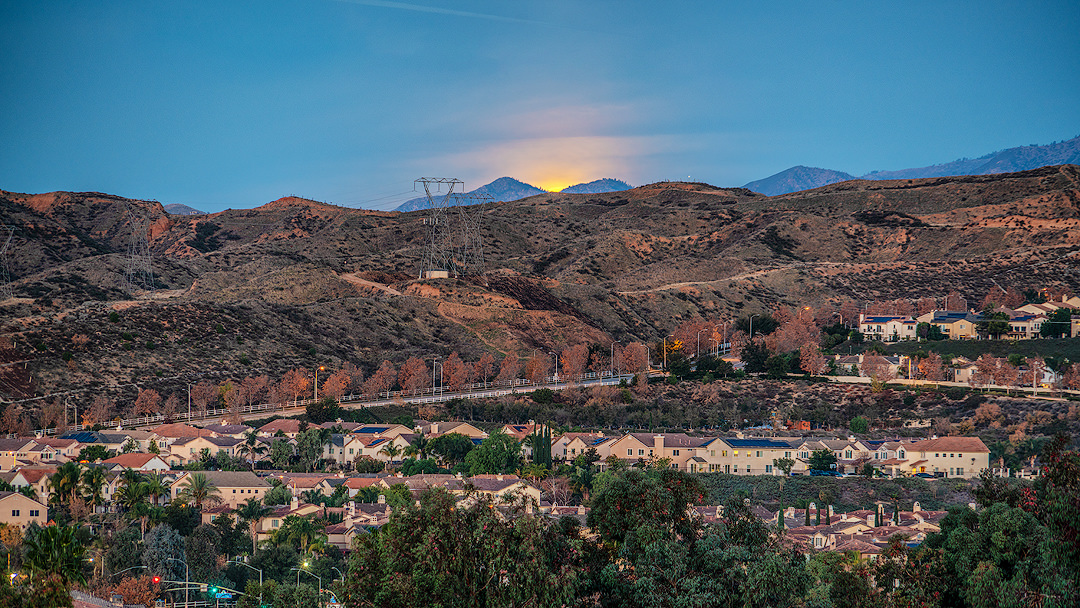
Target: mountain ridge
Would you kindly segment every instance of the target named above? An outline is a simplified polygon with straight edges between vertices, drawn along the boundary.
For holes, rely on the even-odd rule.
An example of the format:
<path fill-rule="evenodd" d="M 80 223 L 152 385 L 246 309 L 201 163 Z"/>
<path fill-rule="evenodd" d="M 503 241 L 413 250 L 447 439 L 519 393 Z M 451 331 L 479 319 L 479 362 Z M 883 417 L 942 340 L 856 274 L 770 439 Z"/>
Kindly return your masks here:
<path fill-rule="evenodd" d="M 844 172 L 828 169 L 800 166 L 790 168 L 765 178 L 748 183 L 746 188 L 772 196 L 816 188 L 828 184 L 851 179 L 880 180 L 915 179 L 969 175 L 981 175 L 1017 172 L 1036 169 L 1041 167 L 1070 164 L 1080 164 L 1080 135 L 1071 139 L 1043 145 L 1020 146 L 989 153 L 976 158 L 962 158 L 946 163 L 907 169 L 873 171 L 857 178 Z M 838 176 L 848 176 L 838 180 Z"/>

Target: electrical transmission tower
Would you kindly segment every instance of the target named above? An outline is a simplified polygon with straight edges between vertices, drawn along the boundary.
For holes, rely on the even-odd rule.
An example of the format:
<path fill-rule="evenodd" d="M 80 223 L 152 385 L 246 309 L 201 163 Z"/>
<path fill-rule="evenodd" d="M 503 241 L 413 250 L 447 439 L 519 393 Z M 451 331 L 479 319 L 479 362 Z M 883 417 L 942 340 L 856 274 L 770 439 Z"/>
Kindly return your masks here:
<path fill-rule="evenodd" d="M 459 276 L 469 274 L 479 275 L 483 273 L 484 260 L 481 233 L 484 209 L 487 203 L 494 199 L 489 195 L 478 193 L 464 193 L 464 182 L 455 178 L 419 178 L 413 183 L 422 185 L 428 200 L 428 214 L 424 221 L 430 228 L 428 241 L 419 275 L 420 278 L 432 278 L 440 276 L 440 270 L 448 276 Z M 455 211 L 450 211 L 450 207 L 455 207 Z"/>
<path fill-rule="evenodd" d="M 464 182 L 454 178 L 419 178 L 413 183 L 422 185 L 428 201 L 428 214 L 424 221 L 429 227 L 429 239 L 418 278 L 437 276 L 438 271 L 445 271 L 448 275 L 453 273 L 453 251 L 454 235 L 450 225 L 448 208 L 452 201 L 450 196 L 457 190 L 463 190 Z M 445 186 L 446 194 L 441 194 Z"/>
<path fill-rule="evenodd" d="M 0 300 L 5 300 L 13 296 L 11 285 L 11 277 L 8 266 L 7 255 L 7 251 L 10 249 L 14 231 L 14 226 L 6 225 L 0 226 L 0 253 Z"/>
<path fill-rule="evenodd" d="M 152 268 L 152 261 L 149 243 L 149 227 L 151 223 L 148 210 L 138 214 L 132 207 L 128 206 L 126 211 L 131 233 L 129 244 L 129 258 L 124 277 L 124 289 L 133 294 L 140 289 L 147 291 L 152 298 L 155 286 Z"/>

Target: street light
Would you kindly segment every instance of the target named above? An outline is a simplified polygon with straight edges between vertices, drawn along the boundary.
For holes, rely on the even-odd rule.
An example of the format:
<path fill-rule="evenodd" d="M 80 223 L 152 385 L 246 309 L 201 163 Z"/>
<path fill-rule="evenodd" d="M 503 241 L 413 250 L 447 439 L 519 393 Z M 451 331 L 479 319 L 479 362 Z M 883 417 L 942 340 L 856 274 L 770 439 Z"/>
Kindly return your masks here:
<path fill-rule="evenodd" d="M 556 353 L 551 351 L 546 351 L 554 357 L 555 361 L 555 370 L 554 381 L 557 386 L 559 379 L 559 358 Z"/>
<path fill-rule="evenodd" d="M 254 570 L 258 571 L 260 576 L 260 586 L 259 603 L 262 607 L 263 593 L 263 570 L 250 565 L 245 562 L 241 561 L 237 556 L 232 563 L 244 566 Z"/>
<path fill-rule="evenodd" d="M 315 379 L 313 391 L 313 397 L 316 401 L 318 399 L 317 395 L 318 387 L 318 374 L 320 370 L 325 370 L 325 366 L 320 366 L 315 369 Z"/>
<path fill-rule="evenodd" d="M 190 586 L 189 569 L 187 562 L 181 559 L 177 558 L 165 558 L 169 561 L 177 561 L 184 564 L 185 568 L 185 606 L 189 605 L 189 588 Z"/>
<path fill-rule="evenodd" d="M 297 587 L 299 586 L 299 582 L 300 572 L 306 573 L 318 579 L 319 583 L 319 590 L 318 592 L 321 603 L 322 587 L 322 579 L 317 575 L 309 571 L 302 568 L 292 568 L 291 570 L 297 570 Z M 305 562 L 303 566 L 307 566 L 307 562 Z M 299 596 L 297 605 L 299 606 Z"/>
<path fill-rule="evenodd" d="M 667 334 L 663 339 L 663 354 L 664 370 L 666 371 L 668 368 L 667 359 L 667 355 L 666 338 L 671 337 L 675 338 L 673 334 Z"/>
<path fill-rule="evenodd" d="M 614 345 L 620 342 L 614 340 L 611 344 L 610 364 L 612 376 L 614 376 Z M 620 377 L 621 375 L 621 360 L 620 362 Z"/>
<path fill-rule="evenodd" d="M 752 314 L 749 318 L 749 340 L 752 340 L 753 336 L 753 326 L 752 322 L 754 317 L 759 316 L 758 314 Z"/>
<path fill-rule="evenodd" d="M 345 579 L 345 578 L 342 572 L 337 568 L 333 566 L 331 566 L 331 570 L 332 569 L 338 573 L 341 577 L 342 582 L 344 583 Z"/>

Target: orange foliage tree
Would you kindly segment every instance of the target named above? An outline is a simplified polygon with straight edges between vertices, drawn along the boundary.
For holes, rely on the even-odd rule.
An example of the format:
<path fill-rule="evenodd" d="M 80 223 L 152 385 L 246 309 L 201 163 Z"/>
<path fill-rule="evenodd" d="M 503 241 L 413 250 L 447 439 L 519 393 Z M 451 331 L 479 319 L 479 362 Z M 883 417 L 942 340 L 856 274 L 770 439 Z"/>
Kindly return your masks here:
<path fill-rule="evenodd" d="M 452 352 L 451 354 L 443 364 L 443 373 L 444 381 L 451 391 L 459 391 L 464 389 L 470 381 L 470 371 L 469 367 L 460 357 L 456 352 Z"/>
<path fill-rule="evenodd" d="M 920 378 L 932 381 L 940 381 L 944 380 L 945 374 L 945 370 L 941 356 L 936 353 L 932 352 L 928 355 L 920 359 L 917 368 L 917 372 Z"/>
<path fill-rule="evenodd" d="M 649 365 L 648 356 L 648 351 L 645 345 L 639 342 L 630 342 L 623 351 L 623 363 L 627 372 L 636 374 L 645 371 Z"/>
<path fill-rule="evenodd" d="M 826 359 L 817 346 L 809 343 L 805 343 L 800 348 L 800 368 L 807 373 L 815 375 L 823 373 L 827 368 Z"/>
<path fill-rule="evenodd" d="M 521 370 L 521 366 L 519 358 L 515 354 L 511 353 L 505 356 L 501 363 L 498 375 L 496 379 L 497 383 L 510 383 L 518 378 Z"/>
<path fill-rule="evenodd" d="M 575 380 L 581 378 L 585 371 L 588 361 L 588 357 L 589 353 L 588 348 L 585 344 L 578 344 L 563 350 L 561 357 L 562 368 L 560 371 L 563 377 L 568 380 Z"/>
<path fill-rule="evenodd" d="M 289 396 L 297 404 L 301 395 L 306 395 L 311 386 L 312 379 L 306 369 L 296 368 L 285 373 L 282 377 L 280 384 L 285 394 Z"/>
<path fill-rule="evenodd" d="M 156 598 L 161 594 L 160 583 L 154 584 L 152 575 L 147 574 L 137 577 L 124 578 L 110 589 L 110 595 L 114 593 L 122 596 L 124 605 L 138 605 L 153 606 Z"/>
<path fill-rule="evenodd" d="M 525 377 L 533 383 L 538 383 L 543 382 L 550 372 L 551 368 L 551 360 L 546 354 L 540 353 L 536 353 L 527 360 L 525 367 Z"/>
<path fill-rule="evenodd" d="M 495 373 L 495 357 L 490 353 L 484 353 L 474 367 L 474 377 L 479 380 L 483 381 L 486 385 Z"/>
<path fill-rule="evenodd" d="M 405 363 L 400 370 L 398 376 L 398 382 L 403 391 L 411 392 L 415 394 L 427 386 L 430 381 L 430 373 L 426 364 L 423 360 L 416 357 L 411 357 Z"/>
<path fill-rule="evenodd" d="M 144 416 L 153 414 L 159 412 L 162 399 L 159 393 L 153 389 L 141 389 L 133 407 L 133 412 L 135 416 Z"/>
<path fill-rule="evenodd" d="M 336 400 L 341 398 L 349 387 L 352 381 L 350 373 L 344 369 L 339 369 L 328 376 L 320 389 L 320 394 L 326 396 L 332 397 Z"/>
<path fill-rule="evenodd" d="M 395 366 L 388 360 L 384 360 L 380 366 L 376 371 L 364 384 L 364 392 L 369 396 L 374 396 L 384 392 L 389 391 L 392 387 L 397 374 Z"/>

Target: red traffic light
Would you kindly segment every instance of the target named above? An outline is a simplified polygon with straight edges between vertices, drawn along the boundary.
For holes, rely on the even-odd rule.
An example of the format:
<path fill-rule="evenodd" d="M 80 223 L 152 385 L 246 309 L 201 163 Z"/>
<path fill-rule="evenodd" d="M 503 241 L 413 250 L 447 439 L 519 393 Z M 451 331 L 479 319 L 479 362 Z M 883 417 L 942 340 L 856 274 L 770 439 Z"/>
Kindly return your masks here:
<path fill-rule="evenodd" d="M 152 582 L 155 584 L 157 584 L 161 582 L 161 577 L 159 576 L 153 576 L 152 578 Z"/>

